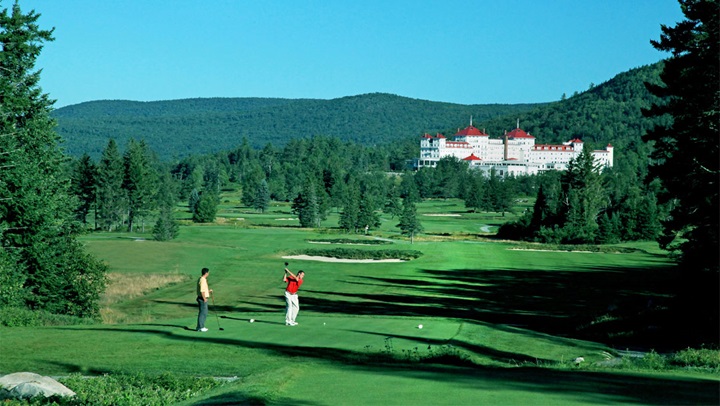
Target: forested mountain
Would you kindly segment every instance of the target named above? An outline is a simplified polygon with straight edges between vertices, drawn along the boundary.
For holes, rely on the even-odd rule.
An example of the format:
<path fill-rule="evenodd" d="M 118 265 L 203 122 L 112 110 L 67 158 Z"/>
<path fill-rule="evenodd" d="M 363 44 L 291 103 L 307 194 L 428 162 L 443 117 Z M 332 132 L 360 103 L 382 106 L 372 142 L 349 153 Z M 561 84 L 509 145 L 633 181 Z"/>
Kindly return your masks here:
<path fill-rule="evenodd" d="M 658 120 L 644 117 L 641 111 L 650 107 L 651 103 L 657 100 L 646 88 L 645 83 L 659 84 L 663 64 L 660 62 L 621 73 L 605 83 L 595 86 L 584 92 L 525 112 L 521 112 L 512 118 L 500 117 L 479 121 L 476 126 L 485 128 L 490 136 L 501 137 L 504 131 L 513 129 L 518 118 L 520 122 L 520 127 L 537 138 L 536 143 L 559 143 L 578 138 L 599 148 L 611 143 L 616 147 L 616 152 L 631 148 L 641 142 L 641 137 Z"/>
<path fill-rule="evenodd" d="M 369 145 L 384 144 L 418 136 L 425 132 L 452 135 L 458 127 L 467 125 L 471 115 L 476 126 L 484 128 L 491 136 L 498 137 L 515 126 L 517 118 L 522 128 L 536 136 L 538 143 L 559 143 L 578 137 L 599 147 L 611 142 L 620 150 L 638 143 L 644 132 L 652 126 L 651 120 L 642 116 L 641 109 L 649 107 L 654 97 L 645 88 L 644 82 L 657 83 L 662 64 L 658 63 L 628 71 L 588 90 L 556 102 L 543 104 L 487 105 L 466 105 L 428 101 L 378 93 L 331 99 L 225 98 L 192 99 L 150 102 L 116 101 L 93 101 L 56 109 L 53 113 L 58 122 L 57 132 L 65 141 L 66 153 L 76 156 L 86 153 L 97 159 L 111 137 L 122 147 L 131 138 L 142 139 L 164 159 L 233 149 L 247 139 L 251 147 L 260 148 L 271 142 L 276 147 L 285 145 L 290 139 L 317 136 L 328 136 Z"/>
<path fill-rule="evenodd" d="M 539 104 L 491 105 L 465 105 L 419 100 L 387 94 L 375 93 L 329 100 L 311 99 L 244 98 L 217 98 L 146 102 L 120 101 L 93 101 L 56 109 L 52 115 L 58 120 L 57 132 L 65 141 L 64 146 L 68 154 L 76 156 L 86 153 L 97 160 L 110 137 L 123 147 L 130 138 L 144 141 L 163 158 L 180 157 L 232 149 L 241 144 L 245 137 L 252 147 L 260 148 L 271 142 L 275 146 L 284 146 L 290 139 L 317 136 L 336 137 L 344 141 L 356 141 L 368 145 L 383 144 L 420 135 L 424 132 L 437 132 L 453 123 L 467 123 L 472 115 L 477 120 L 509 115 L 514 116 L 540 106 Z"/>

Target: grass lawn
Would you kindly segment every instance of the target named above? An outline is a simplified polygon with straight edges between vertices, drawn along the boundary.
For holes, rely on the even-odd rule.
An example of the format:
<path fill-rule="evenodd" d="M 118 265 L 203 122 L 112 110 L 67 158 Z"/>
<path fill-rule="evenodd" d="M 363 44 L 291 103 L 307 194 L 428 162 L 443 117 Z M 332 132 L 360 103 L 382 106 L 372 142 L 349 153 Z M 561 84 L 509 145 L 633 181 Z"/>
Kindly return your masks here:
<path fill-rule="evenodd" d="M 71 374 L 137 373 L 158 374 L 167 371 L 193 376 L 238 377 L 184 404 L 314 404 L 318 405 L 417 404 L 719 404 L 720 376 L 703 371 L 642 371 L 605 368 L 594 365 L 617 357 L 618 350 L 642 344 L 649 348 L 662 348 L 666 331 L 638 331 L 639 325 L 614 330 L 612 337 L 597 328 L 606 320 L 616 324 L 623 315 L 649 311 L 649 303 L 662 304 L 669 298 L 674 279 L 668 258 L 652 243 L 625 244 L 638 250 L 622 254 L 516 249 L 518 245 L 472 237 L 465 239 L 418 239 L 412 245 L 405 239 L 393 239 L 393 244 L 378 246 L 352 246 L 356 249 L 412 249 L 424 253 L 419 259 L 397 263 L 346 263 L 291 260 L 289 269 L 307 271 L 300 295 L 299 327 L 284 326 L 283 256 L 292 251 L 319 247 L 310 241 L 339 237 L 331 231 L 300 229 L 282 207 L 264 214 L 248 213 L 228 203 L 222 214 L 245 218 L 212 225 L 183 226 L 178 239 L 160 244 L 143 234 L 97 233 L 83 238 L 90 252 L 107 262 L 113 272 L 130 279 L 138 275 L 179 274 L 181 282 L 150 289 L 143 296 L 126 298 L 110 305 L 122 323 L 78 326 L 0 328 L 0 374 L 28 371 L 55 376 Z M 419 212 L 462 216 L 424 216 L 422 222 L 441 233 L 472 233 L 481 224 L 495 224 L 483 214 L 466 213 L 458 202 L 429 202 Z M 210 268 L 209 286 L 215 291 L 205 334 L 194 331 L 196 313 L 194 285 L 202 267 Z M 386 218 L 383 227 L 366 238 L 398 236 Z M 256 227 L 251 225 L 285 221 L 282 227 Z M 577 365 L 572 360 L 583 356 L 584 362 Z"/>

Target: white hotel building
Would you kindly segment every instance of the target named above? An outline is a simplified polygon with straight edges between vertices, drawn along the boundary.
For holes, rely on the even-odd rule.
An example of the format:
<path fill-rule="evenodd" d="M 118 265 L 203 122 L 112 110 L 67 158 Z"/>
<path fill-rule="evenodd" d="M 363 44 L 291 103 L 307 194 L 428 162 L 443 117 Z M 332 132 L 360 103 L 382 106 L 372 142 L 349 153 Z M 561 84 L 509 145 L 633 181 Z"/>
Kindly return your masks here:
<path fill-rule="evenodd" d="M 535 138 L 518 127 L 504 135 L 503 139 L 492 139 L 484 132 L 474 127 L 471 125 L 457 132 L 451 141 L 441 134 L 434 136 L 425 133 L 421 138 L 420 147 L 420 158 L 415 161 L 416 170 L 423 167 L 435 167 L 441 158 L 452 157 L 467 161 L 471 167 L 489 173 L 494 168 L 499 176 L 530 175 L 549 170 L 566 170 L 569 162 L 580 154 L 583 148 L 583 142 L 576 138 L 560 145 L 535 144 Z M 613 146 L 609 144 L 604 150 L 594 150 L 592 154 L 601 167 L 613 167 Z"/>

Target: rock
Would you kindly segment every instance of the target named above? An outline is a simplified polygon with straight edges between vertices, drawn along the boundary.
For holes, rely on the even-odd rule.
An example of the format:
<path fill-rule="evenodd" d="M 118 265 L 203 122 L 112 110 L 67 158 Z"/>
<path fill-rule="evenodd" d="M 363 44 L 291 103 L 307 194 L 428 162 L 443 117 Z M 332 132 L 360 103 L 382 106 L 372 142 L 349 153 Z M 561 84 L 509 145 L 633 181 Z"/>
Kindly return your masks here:
<path fill-rule="evenodd" d="M 19 372 L 0 377 L 0 399 L 4 399 L 13 398 L 18 399 L 29 398 L 41 395 L 48 397 L 56 395 L 59 396 L 75 396 L 74 392 L 52 378 L 29 372 Z"/>

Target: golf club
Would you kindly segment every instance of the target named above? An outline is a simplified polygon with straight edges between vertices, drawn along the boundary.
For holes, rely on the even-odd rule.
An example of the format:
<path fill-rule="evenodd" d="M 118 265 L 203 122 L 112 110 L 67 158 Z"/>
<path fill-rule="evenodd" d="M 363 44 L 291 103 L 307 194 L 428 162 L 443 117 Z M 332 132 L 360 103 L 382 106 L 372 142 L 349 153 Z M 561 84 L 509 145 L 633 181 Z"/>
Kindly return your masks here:
<path fill-rule="evenodd" d="M 220 324 L 218 315 L 215 307 L 214 296 L 215 295 L 211 294 L 211 298 L 213 307 L 213 313 L 215 314 L 218 326 L 218 328 L 220 331 L 224 331 L 224 328 L 221 327 Z"/>

